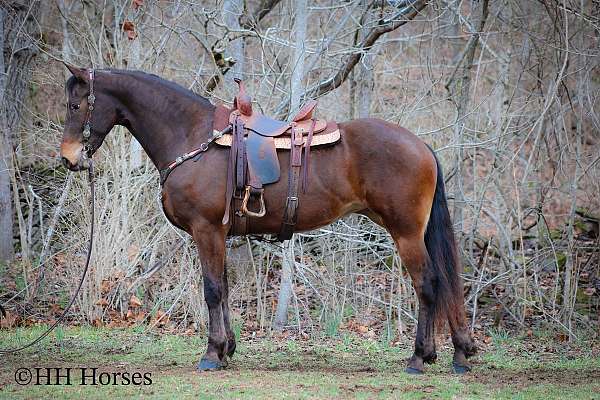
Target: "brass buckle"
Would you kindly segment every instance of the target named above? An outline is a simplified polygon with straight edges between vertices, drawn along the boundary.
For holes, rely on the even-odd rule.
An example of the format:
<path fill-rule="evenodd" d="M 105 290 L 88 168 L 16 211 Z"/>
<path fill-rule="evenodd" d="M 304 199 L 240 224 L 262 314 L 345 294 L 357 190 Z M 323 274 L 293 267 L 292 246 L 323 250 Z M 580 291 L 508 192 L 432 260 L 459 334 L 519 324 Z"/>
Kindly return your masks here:
<path fill-rule="evenodd" d="M 254 212 L 248 209 L 247 205 L 250 197 L 250 188 L 249 184 L 245 189 L 245 192 L 241 207 L 241 210 L 246 216 L 258 218 L 265 216 L 266 210 L 264 200 L 264 188 L 261 189 L 260 194 L 260 209 L 258 212 Z"/>

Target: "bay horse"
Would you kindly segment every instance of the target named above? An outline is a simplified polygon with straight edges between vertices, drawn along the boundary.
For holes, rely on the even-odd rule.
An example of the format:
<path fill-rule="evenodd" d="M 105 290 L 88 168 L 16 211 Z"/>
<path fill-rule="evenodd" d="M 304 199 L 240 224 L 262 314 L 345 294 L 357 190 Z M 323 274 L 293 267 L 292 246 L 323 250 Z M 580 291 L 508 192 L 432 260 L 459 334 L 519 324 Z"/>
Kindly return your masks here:
<path fill-rule="evenodd" d="M 442 170 L 434 153 L 424 142 L 406 129 L 379 119 L 359 119 L 337 124 L 342 139 L 336 145 L 312 149 L 309 189 L 300 195 L 296 231 L 314 230 L 351 213 L 363 214 L 387 230 L 393 239 L 400 257 L 410 274 L 419 302 L 418 319 L 414 349 L 405 371 L 416 374 L 424 372 L 424 364 L 437 361 L 433 328 L 448 321 L 454 347 L 453 368 L 458 374 L 471 370 L 467 358 L 477 352 L 466 322 L 463 288 L 453 229 L 447 205 Z M 64 165 L 72 171 L 87 169 L 88 161 L 115 125 L 125 126 L 141 145 L 159 171 L 211 137 L 215 106 L 206 99 L 174 83 L 144 72 L 112 69 L 93 70 L 66 65 L 73 75 L 66 81 L 67 111 L 60 151 Z M 208 347 L 198 365 L 198 370 L 214 370 L 226 367 L 228 358 L 234 355 L 236 343 L 229 315 L 227 274 L 225 266 L 225 245 L 229 227 L 221 221 L 225 211 L 226 179 L 229 149 L 211 145 L 199 160 L 184 162 L 170 174 L 162 189 L 162 205 L 169 222 L 193 236 L 201 261 L 205 300 L 209 311 Z M 278 233 L 281 225 L 288 179 L 282 179 L 264 191 L 264 202 L 270 206 L 267 215 L 252 220 L 250 234 Z M 289 152 L 278 151 L 284 177 L 288 168 Z"/>

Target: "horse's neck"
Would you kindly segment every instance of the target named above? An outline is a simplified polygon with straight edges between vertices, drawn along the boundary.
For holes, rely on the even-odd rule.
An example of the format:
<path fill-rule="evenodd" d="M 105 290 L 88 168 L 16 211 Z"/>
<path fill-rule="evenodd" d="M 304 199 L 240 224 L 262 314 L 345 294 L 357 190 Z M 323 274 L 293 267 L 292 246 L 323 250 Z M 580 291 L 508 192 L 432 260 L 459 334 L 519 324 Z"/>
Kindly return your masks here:
<path fill-rule="evenodd" d="M 158 169 L 163 168 L 179 156 L 196 148 L 207 138 L 211 130 L 214 108 L 210 103 L 204 104 L 185 97 L 168 86 L 162 86 L 133 77 L 126 77 L 135 80 L 119 86 L 125 89 L 120 93 L 121 101 L 125 107 L 123 124 L 139 142 Z"/>

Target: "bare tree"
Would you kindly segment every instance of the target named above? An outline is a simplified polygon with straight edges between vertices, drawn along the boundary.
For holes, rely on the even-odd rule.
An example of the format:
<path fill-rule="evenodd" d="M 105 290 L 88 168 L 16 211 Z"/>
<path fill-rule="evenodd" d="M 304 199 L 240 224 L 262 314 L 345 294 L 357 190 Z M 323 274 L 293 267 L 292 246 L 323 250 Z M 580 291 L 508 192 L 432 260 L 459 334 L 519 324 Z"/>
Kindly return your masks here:
<path fill-rule="evenodd" d="M 4 103 L 6 96 L 7 73 L 5 67 L 4 53 L 5 43 L 5 34 L 4 27 L 6 16 L 6 11 L 3 6 L 0 10 L 0 108 L 1 112 L 0 119 L 0 262 L 8 262 L 12 260 L 13 256 L 13 215 L 10 184 L 10 170 L 12 167 L 12 146 L 11 133 L 8 127 L 8 122 L 4 113 L 5 109 Z"/>
<path fill-rule="evenodd" d="M 290 84 L 290 101 L 292 113 L 300 108 L 300 104 L 302 89 L 302 82 L 304 75 L 305 44 L 307 37 L 307 25 L 308 13 L 307 0 L 298 0 L 295 4 L 294 34 L 295 38 L 292 61 L 290 66 L 292 73 Z M 281 285 L 278 298 L 278 303 L 274 323 L 275 329 L 282 329 L 287 323 L 288 307 L 293 291 L 293 280 L 295 256 L 294 253 L 294 237 L 283 245 L 282 255 L 282 268 Z"/>
<path fill-rule="evenodd" d="M 240 37 L 229 44 L 228 50 L 234 63 L 228 73 L 228 77 L 225 86 L 231 93 L 235 93 L 237 89 L 237 85 L 234 82 L 233 78 L 243 78 L 245 55 L 245 37 Z M 223 4 L 223 14 L 225 23 L 228 28 L 232 30 L 240 30 L 240 19 L 244 12 L 244 2 L 241 0 L 225 0 Z"/>
<path fill-rule="evenodd" d="M 598 250 L 596 209 L 600 208 L 600 178 L 598 95 L 597 11 L 590 2 L 540 2 L 535 0 L 494 2 L 446 0 L 431 2 L 414 0 L 308 3 L 305 39 L 300 41 L 301 20 L 297 2 L 224 0 L 213 3 L 112 0 L 104 2 L 59 0 L 45 3 L 50 11 L 37 21 L 43 32 L 43 57 L 69 60 L 77 65 L 139 69 L 156 74 L 211 97 L 216 103 L 231 100 L 231 76 L 245 74 L 257 110 L 286 119 L 307 97 L 320 97 L 317 117 L 339 121 L 376 111 L 383 119 L 403 125 L 435 148 L 453 190 L 448 198 L 456 204 L 455 223 L 463 236 L 462 250 L 472 322 L 514 320 L 519 326 L 542 320 L 573 338 L 581 327 L 597 326 L 598 296 L 592 280 L 597 279 Z M 353 216 L 313 232 L 297 233 L 282 253 L 273 246 L 253 242 L 251 255 L 230 259 L 231 309 L 236 322 L 256 324 L 260 330 L 286 326 L 290 302 L 302 330 L 368 325 L 369 318 L 410 329 L 417 306 L 412 288 L 386 231 L 363 216 Z M 38 291 L 41 297 L 54 287 L 67 287 L 78 268 L 87 223 L 84 175 L 70 173 L 66 192 L 62 168 L 53 168 L 64 115 L 64 68 L 57 63 L 34 69 L 31 80 L 24 69 L 12 66 L 31 53 L 12 50 L 16 32 L 22 32 L 18 39 L 36 38 L 33 20 L 14 17 L 35 13 L 34 3 L 23 1 L 2 2 L 4 74 L 0 74 L 2 138 L 2 167 L 0 171 L 4 203 L 12 207 L 12 228 L 0 228 L 0 244 L 20 250 L 23 259 L 37 259 L 46 282 Z M 80 317 L 108 322 L 113 314 L 127 315 L 129 296 L 138 295 L 148 316 L 167 309 L 181 327 L 204 325 L 206 313 L 200 302 L 203 288 L 191 278 L 198 270 L 195 250 L 165 221 L 160 209 L 156 171 L 146 162 L 132 174 L 136 151 L 130 151 L 130 137 L 117 127 L 95 155 L 101 171 L 97 176 L 98 234 L 95 239 L 94 266 L 78 304 Z M 4 284 L 2 296 L 25 300 L 27 294 Z M 21 273 L 15 262 L 3 279 Z M 21 97 L 13 96 L 15 82 L 23 88 Z M 272 270 L 282 262 L 281 280 Z M 55 265 L 67 273 L 53 274 Z M 11 242 L 10 230 L 20 239 Z M 492 311 L 494 318 L 479 319 Z"/>
<path fill-rule="evenodd" d="M 36 23 L 36 19 L 40 12 L 40 5 L 38 1 L 27 2 L 15 1 L 4 2 L 0 10 L 2 46 L 0 50 L 4 53 L 1 57 L 0 74 L 0 139 L 1 146 L 0 151 L 0 260 L 11 260 L 13 255 L 13 209 L 11 205 L 10 183 L 13 167 L 13 134 L 18 131 L 31 74 L 32 61 L 38 50 L 35 40 L 35 36 L 39 35 Z M 23 242 L 23 227 L 21 227 L 21 234 Z"/>
<path fill-rule="evenodd" d="M 453 219 L 456 224 L 458 233 L 463 231 L 463 210 L 465 205 L 465 201 L 463 185 L 463 169 L 464 149 L 462 145 L 467 116 L 469 109 L 471 94 L 470 90 L 471 86 L 471 71 L 476 50 L 479 44 L 480 35 L 485 25 L 488 14 L 488 0 L 483 0 L 479 6 L 480 12 L 477 23 L 471 28 L 470 37 L 462 51 L 455 55 L 455 68 L 445 86 L 451 94 L 452 100 L 456 108 L 456 119 L 454 125 L 454 142 L 456 146 L 455 167 L 456 171 L 455 176 L 455 185 Z M 456 13 L 461 13 L 458 7 L 452 10 Z"/>

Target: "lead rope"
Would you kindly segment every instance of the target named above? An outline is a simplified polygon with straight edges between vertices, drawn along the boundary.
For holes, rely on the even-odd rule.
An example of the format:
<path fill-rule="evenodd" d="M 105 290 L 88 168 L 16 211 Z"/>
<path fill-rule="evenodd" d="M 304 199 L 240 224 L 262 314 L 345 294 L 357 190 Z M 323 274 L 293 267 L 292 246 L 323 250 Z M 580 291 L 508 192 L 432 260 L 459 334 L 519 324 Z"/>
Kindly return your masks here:
<path fill-rule="evenodd" d="M 83 272 L 76 290 L 62 314 L 59 317 L 49 328 L 37 338 L 31 342 L 21 347 L 10 349 L 0 349 L 0 354 L 7 354 L 19 352 L 32 346 L 38 343 L 51 333 L 57 326 L 65 320 L 67 314 L 79 295 L 81 289 L 88 271 L 92 253 L 94 232 L 95 206 L 94 166 L 91 158 L 85 161 L 89 162 L 88 177 L 90 185 L 91 205 L 90 216 L 91 220 L 90 231 L 86 260 Z"/>

